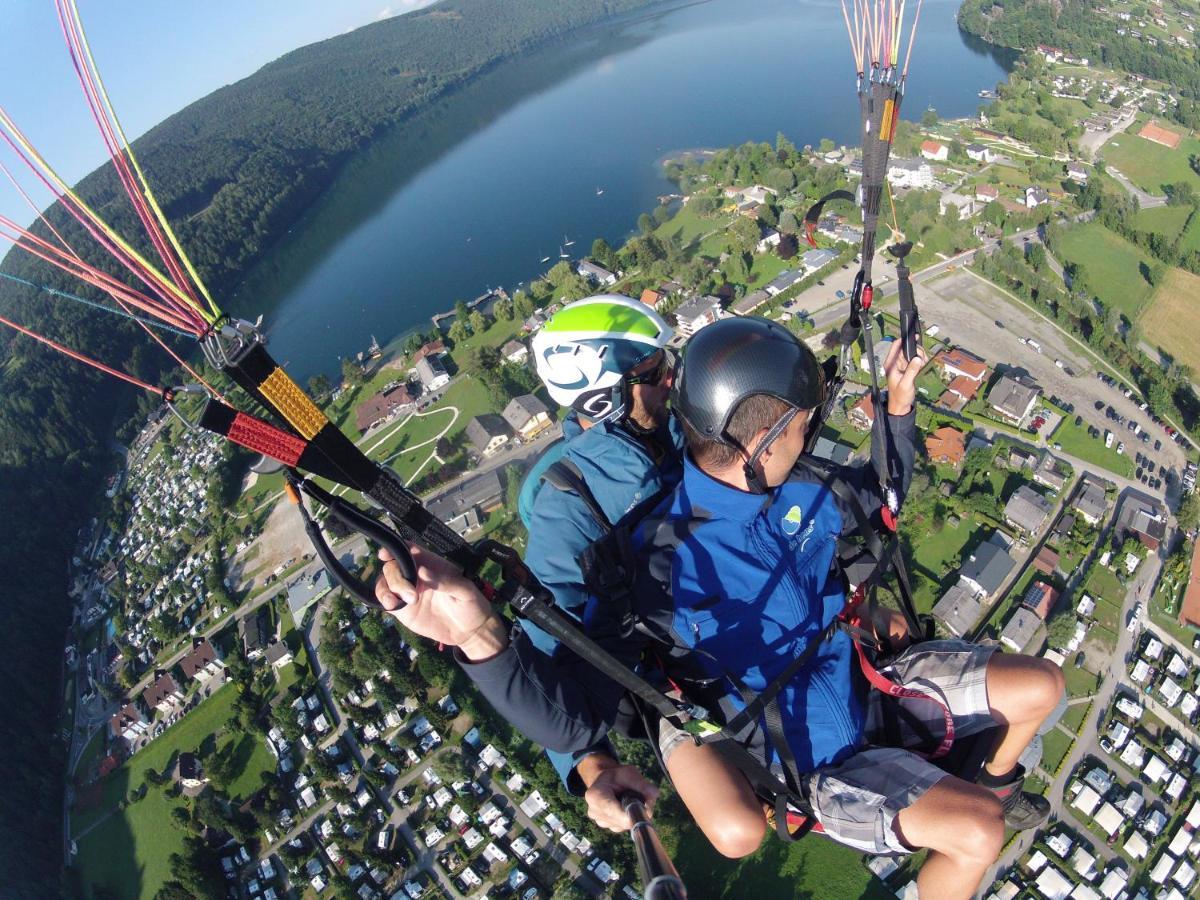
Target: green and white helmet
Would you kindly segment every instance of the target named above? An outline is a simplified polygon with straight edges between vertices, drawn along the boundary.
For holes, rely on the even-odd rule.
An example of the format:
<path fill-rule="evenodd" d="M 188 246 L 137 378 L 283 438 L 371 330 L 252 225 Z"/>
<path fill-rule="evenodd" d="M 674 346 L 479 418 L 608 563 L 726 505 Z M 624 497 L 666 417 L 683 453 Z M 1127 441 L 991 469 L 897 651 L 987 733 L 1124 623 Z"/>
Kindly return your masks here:
<path fill-rule="evenodd" d="M 567 305 L 557 313 L 534 335 L 531 346 L 537 372 L 555 401 L 597 421 L 623 417 L 627 411 L 625 376 L 668 343 L 674 333 L 661 316 L 645 304 L 622 295 L 599 295 Z"/>

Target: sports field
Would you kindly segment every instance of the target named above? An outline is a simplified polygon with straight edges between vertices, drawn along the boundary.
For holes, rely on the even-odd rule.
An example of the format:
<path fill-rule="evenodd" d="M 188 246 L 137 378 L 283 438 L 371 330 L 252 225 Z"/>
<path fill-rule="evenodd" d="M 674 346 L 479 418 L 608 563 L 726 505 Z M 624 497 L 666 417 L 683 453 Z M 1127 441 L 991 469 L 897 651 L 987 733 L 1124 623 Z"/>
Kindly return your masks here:
<path fill-rule="evenodd" d="M 1135 246 L 1094 221 L 1084 226 L 1067 229 L 1056 251 L 1063 260 L 1075 263 L 1083 269 L 1087 286 L 1107 305 L 1119 310 L 1131 319 L 1135 319 L 1149 301 L 1153 288 L 1145 275 L 1155 264 L 1155 260 Z"/>
<path fill-rule="evenodd" d="M 1191 367 L 1193 371 L 1200 371 L 1200 344 L 1193 330 L 1184 324 L 1191 321 L 1200 309 L 1200 277 L 1180 269 L 1172 268 L 1163 283 L 1155 292 L 1152 301 L 1139 319 L 1146 340 L 1157 346 L 1180 362 Z"/>
<path fill-rule="evenodd" d="M 1200 154 L 1200 141 L 1193 137 L 1185 137 L 1175 150 L 1137 136 L 1140 123 L 1134 123 L 1132 131 L 1117 136 L 1103 147 L 1102 154 L 1106 163 L 1117 168 L 1133 183 L 1144 190 L 1157 195 L 1163 194 L 1165 185 L 1183 181 L 1200 188 L 1200 177 L 1190 168 L 1189 159 L 1192 154 Z M 1180 130 L 1173 126 L 1171 130 Z"/>

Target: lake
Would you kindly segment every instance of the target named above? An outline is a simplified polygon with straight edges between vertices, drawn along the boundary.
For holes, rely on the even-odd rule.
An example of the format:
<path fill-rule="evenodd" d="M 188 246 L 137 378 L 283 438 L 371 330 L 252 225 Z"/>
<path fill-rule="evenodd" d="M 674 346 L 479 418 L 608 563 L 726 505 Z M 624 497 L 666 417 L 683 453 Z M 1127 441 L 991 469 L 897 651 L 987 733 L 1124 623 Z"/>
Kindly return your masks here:
<path fill-rule="evenodd" d="M 711 0 L 652 11 L 595 26 L 501 64 L 374 144 L 349 164 L 322 198 L 242 284 L 234 308 L 269 311 L 266 326 L 274 355 L 302 380 L 319 371 L 336 374 L 340 357 L 364 349 L 374 334 L 384 341 L 415 328 L 430 330 L 430 315 L 499 285 L 511 290 L 553 265 L 568 240 L 573 256 L 584 255 L 600 235 L 616 246 L 631 232 L 638 216 L 674 187 L 661 176 L 661 159 L 674 151 L 773 140 L 780 131 L 799 146 L 828 137 L 839 143 L 857 143 L 859 123 L 852 61 L 838 3 L 825 0 Z M 944 116 L 973 116 L 981 102 L 976 94 L 1003 79 L 1012 60 L 956 28 L 957 0 L 925 0 L 903 113 L 914 120 L 930 105 Z"/>

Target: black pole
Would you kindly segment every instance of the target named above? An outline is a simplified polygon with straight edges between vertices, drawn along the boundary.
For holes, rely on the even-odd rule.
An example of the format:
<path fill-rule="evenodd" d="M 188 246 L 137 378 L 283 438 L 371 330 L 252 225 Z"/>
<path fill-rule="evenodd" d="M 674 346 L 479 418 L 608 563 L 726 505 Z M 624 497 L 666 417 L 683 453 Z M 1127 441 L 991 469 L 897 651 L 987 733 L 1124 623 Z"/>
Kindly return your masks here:
<path fill-rule="evenodd" d="M 631 833 L 638 858 L 644 900 L 687 900 L 686 888 L 666 851 L 656 831 L 646 815 L 642 798 L 631 793 L 622 796 L 621 802 L 633 822 Z"/>

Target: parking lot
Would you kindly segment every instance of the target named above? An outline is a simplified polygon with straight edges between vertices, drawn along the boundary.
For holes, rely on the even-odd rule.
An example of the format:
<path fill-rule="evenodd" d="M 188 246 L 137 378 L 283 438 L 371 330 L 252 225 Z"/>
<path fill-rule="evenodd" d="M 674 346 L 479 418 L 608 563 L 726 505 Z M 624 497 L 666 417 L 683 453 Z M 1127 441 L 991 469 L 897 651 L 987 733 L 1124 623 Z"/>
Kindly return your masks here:
<path fill-rule="evenodd" d="M 1106 385 L 1097 376 L 1095 362 L 1054 326 L 975 276 L 959 271 L 925 284 L 918 299 L 925 325 L 939 325 L 940 335 L 985 359 L 990 365 L 1003 364 L 1026 371 L 1042 388 L 1047 397 L 1053 396 L 1074 406 L 1074 414 L 1103 434 L 1106 429 L 1114 432 L 1114 442 L 1122 441 L 1136 465 L 1135 452 L 1145 455 L 1153 465 L 1157 476 L 1159 466 L 1175 473 L 1170 485 L 1174 491 L 1186 460 L 1185 450 L 1170 439 L 1163 427 L 1152 424 L 1149 412 L 1141 410 L 1138 394 L 1126 399 L 1119 387 Z M 1150 434 L 1146 443 L 1135 437 L 1127 425 L 1131 420 Z M 1127 423 L 1123 426 L 1105 416 L 1108 406 Z M 1040 352 L 1028 343 L 1030 337 L 1042 348 Z M 1101 410 L 1095 408 L 1096 401 L 1103 401 Z M 1155 441 L 1161 441 L 1161 449 L 1155 450 Z M 1159 494 L 1168 488 L 1165 480 Z"/>

